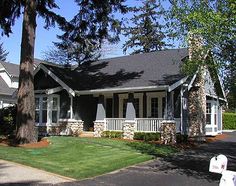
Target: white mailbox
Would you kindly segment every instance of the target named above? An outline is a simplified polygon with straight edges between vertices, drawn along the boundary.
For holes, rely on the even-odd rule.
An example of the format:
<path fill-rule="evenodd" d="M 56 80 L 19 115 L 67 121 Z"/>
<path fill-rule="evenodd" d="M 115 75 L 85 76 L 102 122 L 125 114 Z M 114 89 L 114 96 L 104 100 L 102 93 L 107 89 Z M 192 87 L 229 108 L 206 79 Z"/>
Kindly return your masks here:
<path fill-rule="evenodd" d="M 220 174 L 227 169 L 227 163 L 228 161 L 226 156 L 221 154 L 222 155 L 218 155 L 216 158 L 216 156 L 212 158 L 211 158 L 210 162 L 209 171 L 215 173 L 220 173 Z"/>
<path fill-rule="evenodd" d="M 235 186 L 236 184 L 236 172 L 227 170 L 226 170 L 222 172 L 222 175 L 219 186 Z"/>

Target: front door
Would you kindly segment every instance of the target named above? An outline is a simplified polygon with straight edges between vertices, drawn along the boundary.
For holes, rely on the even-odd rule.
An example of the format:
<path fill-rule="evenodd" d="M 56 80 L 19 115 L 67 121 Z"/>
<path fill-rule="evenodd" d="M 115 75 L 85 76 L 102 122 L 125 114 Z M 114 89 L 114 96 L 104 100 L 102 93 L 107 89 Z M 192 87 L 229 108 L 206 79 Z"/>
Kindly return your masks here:
<path fill-rule="evenodd" d="M 217 126 L 218 120 L 217 102 L 212 100 L 207 100 L 206 107 L 206 135 L 217 135 L 218 129 L 218 124 Z"/>

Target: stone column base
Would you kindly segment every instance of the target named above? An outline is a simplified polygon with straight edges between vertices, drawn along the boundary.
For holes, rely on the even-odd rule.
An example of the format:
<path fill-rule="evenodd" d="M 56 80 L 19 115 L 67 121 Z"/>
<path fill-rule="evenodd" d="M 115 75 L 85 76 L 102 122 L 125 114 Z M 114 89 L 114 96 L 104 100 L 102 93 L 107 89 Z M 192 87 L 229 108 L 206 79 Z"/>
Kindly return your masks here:
<path fill-rule="evenodd" d="M 105 129 L 105 121 L 101 121 L 103 120 L 99 121 L 94 121 L 94 137 L 101 137 L 102 135 L 102 133 Z"/>
<path fill-rule="evenodd" d="M 164 144 L 175 144 L 176 142 L 176 123 L 177 122 L 169 120 L 171 121 L 163 121 L 161 124 L 161 142 Z"/>
<path fill-rule="evenodd" d="M 125 121 L 123 125 L 123 139 L 126 139 L 133 140 L 134 136 L 135 124 L 135 122 L 131 121 Z"/>

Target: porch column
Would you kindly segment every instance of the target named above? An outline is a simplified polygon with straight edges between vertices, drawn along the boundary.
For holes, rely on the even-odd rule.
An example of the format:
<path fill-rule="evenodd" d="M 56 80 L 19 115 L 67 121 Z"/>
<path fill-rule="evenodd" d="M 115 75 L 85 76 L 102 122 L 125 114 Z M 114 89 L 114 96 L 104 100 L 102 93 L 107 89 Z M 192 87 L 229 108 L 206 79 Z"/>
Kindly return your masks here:
<path fill-rule="evenodd" d="M 98 101 L 97 110 L 96 117 L 96 121 L 94 121 L 94 137 L 101 137 L 102 133 L 105 129 L 105 120 L 106 114 L 104 106 L 104 96 L 102 95 L 100 95 Z"/>
<path fill-rule="evenodd" d="M 73 97 L 74 96 L 70 95 L 70 119 L 73 119 L 74 118 L 73 109 Z"/>
<path fill-rule="evenodd" d="M 173 120 L 174 118 L 174 93 L 173 91 L 171 92 L 167 92 L 167 119 L 169 120 Z"/>
<path fill-rule="evenodd" d="M 126 116 L 125 121 L 123 127 L 123 138 L 126 139 L 133 139 L 134 135 L 135 125 L 136 112 L 135 111 L 134 104 L 133 106 L 134 97 L 133 93 L 129 93 L 128 98 L 128 100 L 126 110 Z"/>

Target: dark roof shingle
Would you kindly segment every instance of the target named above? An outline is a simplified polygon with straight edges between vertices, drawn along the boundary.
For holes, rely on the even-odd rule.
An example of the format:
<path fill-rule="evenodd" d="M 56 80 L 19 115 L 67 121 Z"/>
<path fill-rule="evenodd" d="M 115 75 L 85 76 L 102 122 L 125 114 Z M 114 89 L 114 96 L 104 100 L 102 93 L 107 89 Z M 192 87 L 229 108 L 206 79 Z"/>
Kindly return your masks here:
<path fill-rule="evenodd" d="M 101 60 L 88 64 L 84 64 L 77 68 L 73 70 L 59 66 L 52 65 L 48 64 L 44 64 L 45 66 L 63 81 L 71 88 L 75 90 L 90 90 L 95 89 L 114 88 L 142 87 L 153 86 L 170 85 L 174 83 L 184 77 L 180 72 L 180 66 L 184 58 L 188 56 L 188 49 L 171 49 L 169 50 L 161 51 L 149 53 L 126 56 L 108 59 Z"/>
<path fill-rule="evenodd" d="M 8 63 L 10 62 L 5 62 L 1 61 L 1 63 L 6 70 L 11 76 L 15 77 L 19 77 L 19 65 L 18 64 Z"/>

